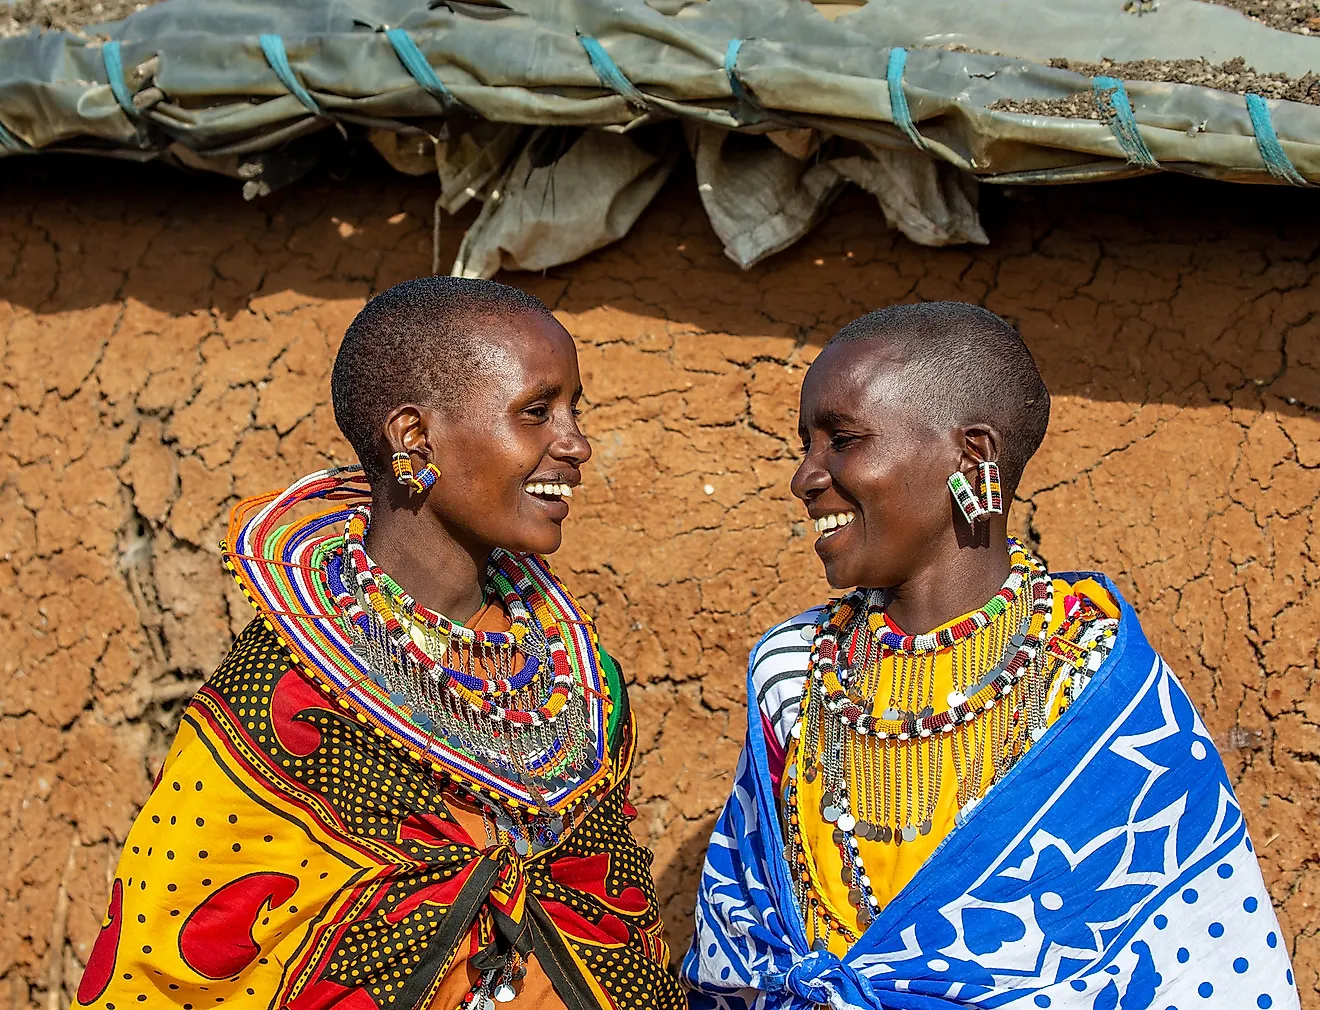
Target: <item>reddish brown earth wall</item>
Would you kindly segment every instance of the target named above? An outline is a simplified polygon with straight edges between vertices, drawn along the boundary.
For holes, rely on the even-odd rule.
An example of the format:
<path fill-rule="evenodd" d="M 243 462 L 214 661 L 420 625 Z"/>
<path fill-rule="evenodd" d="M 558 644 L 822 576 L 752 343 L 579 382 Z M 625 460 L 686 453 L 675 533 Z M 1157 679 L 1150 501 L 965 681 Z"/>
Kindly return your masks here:
<path fill-rule="evenodd" d="M 695 876 L 742 741 L 744 653 L 761 630 L 822 596 L 801 510 L 789 495 L 798 382 L 822 339 L 851 316 L 892 301 L 954 297 L 983 303 L 1021 326 L 1057 399 L 1050 435 L 1019 493 L 1015 521 L 1056 568 L 1099 567 L 1115 577 L 1200 705 L 1237 784 L 1296 963 L 1306 1006 L 1320 1009 L 1320 731 L 1316 694 L 1320 541 L 1320 296 L 1316 285 L 1320 203 L 1314 195 L 1166 180 L 988 198 L 989 249 L 922 250 L 886 231 L 875 206 L 849 196 L 804 244 L 745 274 L 726 261 L 682 178 L 619 246 L 543 277 L 512 277 L 547 299 L 579 341 L 588 402 L 584 423 L 597 448 L 557 567 L 598 616 L 603 639 L 628 671 L 643 738 L 635 789 L 676 948 L 685 945 Z M 377 174 L 303 187 L 246 205 L 231 185 L 100 163 L 0 165 L 0 720 L 0 1006 L 50 1005 L 50 987 L 74 985 L 96 932 L 118 848 L 156 769 L 183 700 L 214 666 L 250 612 L 221 574 L 215 545 L 231 504 L 346 455 L 327 404 L 328 369 L 343 328 L 369 294 L 429 268 L 431 184 Z"/>

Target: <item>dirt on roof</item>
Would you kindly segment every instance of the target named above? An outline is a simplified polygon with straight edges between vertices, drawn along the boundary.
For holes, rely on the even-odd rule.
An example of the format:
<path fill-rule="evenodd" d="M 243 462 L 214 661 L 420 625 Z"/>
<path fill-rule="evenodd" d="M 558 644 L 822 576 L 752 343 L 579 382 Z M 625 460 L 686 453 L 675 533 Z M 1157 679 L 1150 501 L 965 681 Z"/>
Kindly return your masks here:
<path fill-rule="evenodd" d="M 1320 34 L 1320 4 L 1313 0 L 1207 0 L 1209 2 L 1233 8 L 1252 19 L 1270 27 L 1303 35 Z"/>
<path fill-rule="evenodd" d="M 1075 72 L 1091 77 L 1104 75 L 1120 78 L 1126 81 L 1151 81 L 1187 84 L 1242 94 L 1253 92 L 1266 98 L 1320 104 L 1320 76 L 1313 71 L 1294 79 L 1285 74 L 1260 73 L 1250 68 L 1241 57 L 1219 64 L 1213 64 L 1203 59 L 1159 60 L 1089 63 L 1058 58 L 1049 61 L 1050 66 Z M 1089 90 L 1060 98 L 1052 99 L 1002 99 L 989 106 L 993 110 L 1025 114 L 1087 119 L 1102 118 Z"/>
<path fill-rule="evenodd" d="M 121 19 L 158 1 L 154 0 L 16 0 L 7 10 L 0 8 L 0 38 L 21 34 L 35 28 L 42 30 L 61 30 L 84 34 L 82 30 L 85 26 Z"/>

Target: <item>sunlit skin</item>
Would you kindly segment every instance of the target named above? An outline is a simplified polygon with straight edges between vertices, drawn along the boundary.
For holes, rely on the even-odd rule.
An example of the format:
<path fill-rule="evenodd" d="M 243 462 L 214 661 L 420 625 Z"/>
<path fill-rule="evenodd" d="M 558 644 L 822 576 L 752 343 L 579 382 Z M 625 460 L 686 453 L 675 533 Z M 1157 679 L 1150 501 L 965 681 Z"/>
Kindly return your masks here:
<path fill-rule="evenodd" d="M 909 634 L 923 634 L 982 605 L 1001 587 L 1011 568 L 1005 544 L 1007 515 L 993 516 L 970 528 L 952 500 L 946 480 L 958 468 L 978 488 L 976 465 L 983 460 L 997 460 L 1001 438 L 994 426 L 985 422 L 940 429 L 909 404 L 895 350 L 881 338 L 837 344 L 822 351 L 807 373 L 801 395 L 799 431 L 804 455 L 790 485 L 813 519 L 851 510 L 856 520 L 817 541 L 816 550 L 832 588 L 891 587 L 895 594 L 888 613 Z"/>
<path fill-rule="evenodd" d="M 456 403 L 447 408 L 410 403 L 395 407 L 383 425 L 379 466 L 388 474 L 391 453 L 408 450 L 416 472 L 430 460 L 440 468 L 441 476 L 424 496 L 413 495 L 390 479 L 385 487 L 373 487 L 373 517 L 366 544 L 373 560 L 422 604 L 460 622 L 468 620 L 484 603 L 485 567 L 493 548 L 548 555 L 559 548 L 570 502 L 545 500 L 524 490 L 529 483 L 563 483 L 576 488 L 592 449 L 578 427 L 578 404 L 582 394 L 576 351 L 571 336 L 553 318 L 526 312 L 509 319 L 475 319 L 473 327 L 486 346 L 480 369 Z"/>

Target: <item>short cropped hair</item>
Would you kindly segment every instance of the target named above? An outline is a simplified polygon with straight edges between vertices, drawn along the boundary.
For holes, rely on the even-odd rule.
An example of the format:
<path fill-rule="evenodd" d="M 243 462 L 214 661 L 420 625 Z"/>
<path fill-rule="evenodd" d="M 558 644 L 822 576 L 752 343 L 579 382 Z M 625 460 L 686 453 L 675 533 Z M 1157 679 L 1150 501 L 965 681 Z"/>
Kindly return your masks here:
<path fill-rule="evenodd" d="M 477 322 L 492 319 L 509 319 L 528 313 L 553 317 L 548 307 L 531 293 L 489 280 L 429 275 L 400 283 L 372 298 L 349 325 L 335 359 L 331 379 L 331 391 L 335 421 L 353 449 L 373 486 L 384 476 L 378 457 L 384 422 L 391 411 L 403 403 L 440 407 L 456 406 L 486 357 Z"/>
<path fill-rule="evenodd" d="M 830 340 L 829 345 L 876 339 L 891 346 L 900 362 L 907 395 L 933 423 L 958 427 L 979 422 L 993 424 L 1001 434 L 999 466 L 1005 493 L 1013 494 L 1026 466 L 1044 439 L 1050 415 L 1050 396 L 1033 357 L 1018 332 L 996 314 L 970 303 L 937 301 L 880 308 L 846 325 Z"/>

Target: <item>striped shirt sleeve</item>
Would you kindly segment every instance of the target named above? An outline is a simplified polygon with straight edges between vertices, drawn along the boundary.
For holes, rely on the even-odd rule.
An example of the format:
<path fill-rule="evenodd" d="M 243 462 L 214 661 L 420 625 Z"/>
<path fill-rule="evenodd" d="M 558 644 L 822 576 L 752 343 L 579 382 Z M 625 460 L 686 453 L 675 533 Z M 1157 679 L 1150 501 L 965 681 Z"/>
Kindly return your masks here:
<path fill-rule="evenodd" d="M 793 618 L 776 627 L 764 638 L 752 658 L 751 677 L 752 702 L 759 712 L 768 732 L 782 749 L 787 747 L 788 736 L 797 718 L 809 664 L 812 638 L 825 608 L 817 607 Z"/>

